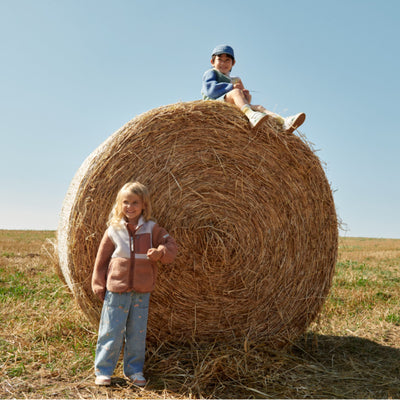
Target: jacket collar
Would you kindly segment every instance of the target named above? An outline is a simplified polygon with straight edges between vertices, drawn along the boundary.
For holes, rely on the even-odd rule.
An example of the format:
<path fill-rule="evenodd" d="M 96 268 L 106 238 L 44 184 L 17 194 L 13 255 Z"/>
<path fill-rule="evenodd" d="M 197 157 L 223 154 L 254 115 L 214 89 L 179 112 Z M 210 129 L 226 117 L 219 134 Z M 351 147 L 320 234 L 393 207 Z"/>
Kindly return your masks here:
<path fill-rule="evenodd" d="M 129 228 L 132 230 L 135 232 L 137 232 L 145 222 L 145 221 L 142 215 L 139 218 L 138 223 L 135 227 L 133 224 L 129 223 L 126 221 L 124 221 L 124 224 L 128 229 L 129 230 Z M 128 225 L 130 227 L 128 228 Z"/>

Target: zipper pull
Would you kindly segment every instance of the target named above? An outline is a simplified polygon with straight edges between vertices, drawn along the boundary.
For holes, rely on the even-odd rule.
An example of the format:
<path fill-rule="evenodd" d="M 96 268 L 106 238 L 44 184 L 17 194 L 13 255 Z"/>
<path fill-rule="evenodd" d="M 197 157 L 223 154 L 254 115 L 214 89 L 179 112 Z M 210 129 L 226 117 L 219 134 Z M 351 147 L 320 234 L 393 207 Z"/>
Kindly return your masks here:
<path fill-rule="evenodd" d="M 131 250 L 133 253 L 135 249 L 134 248 L 134 237 L 132 236 L 130 236 L 130 240 Z"/>

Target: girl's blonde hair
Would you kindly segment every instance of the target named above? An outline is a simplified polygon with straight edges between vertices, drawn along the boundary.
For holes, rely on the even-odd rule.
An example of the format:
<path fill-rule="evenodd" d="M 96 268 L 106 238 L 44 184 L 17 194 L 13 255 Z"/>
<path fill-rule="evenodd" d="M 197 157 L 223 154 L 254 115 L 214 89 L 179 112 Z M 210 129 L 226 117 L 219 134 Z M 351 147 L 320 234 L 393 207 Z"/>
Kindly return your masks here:
<path fill-rule="evenodd" d="M 121 220 L 125 219 L 122 210 L 122 195 L 125 193 L 136 194 L 142 199 L 143 203 L 143 210 L 142 215 L 145 221 L 151 220 L 151 207 L 150 196 L 147 187 L 136 180 L 135 182 L 128 182 L 120 189 L 118 193 L 107 223 L 108 226 L 115 226 L 120 224 Z"/>

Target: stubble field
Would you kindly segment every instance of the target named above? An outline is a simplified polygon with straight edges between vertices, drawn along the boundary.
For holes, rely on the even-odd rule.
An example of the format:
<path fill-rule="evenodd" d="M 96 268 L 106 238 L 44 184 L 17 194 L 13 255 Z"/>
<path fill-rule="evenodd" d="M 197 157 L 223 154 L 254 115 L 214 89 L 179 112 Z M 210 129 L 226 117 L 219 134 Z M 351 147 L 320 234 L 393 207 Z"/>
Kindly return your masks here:
<path fill-rule="evenodd" d="M 93 361 L 97 330 L 88 323 L 57 273 L 51 258 L 52 246 L 49 241 L 54 240 L 56 234 L 51 231 L 12 231 L 0 230 L 0 398 L 158 398 L 162 399 L 185 398 L 400 398 L 400 240 L 352 238 L 341 238 L 337 266 L 332 288 L 319 319 L 310 326 L 308 332 L 296 341 L 291 348 L 281 352 L 272 351 L 264 343 L 245 343 L 239 340 L 234 343 L 190 343 L 179 345 L 170 342 L 148 347 L 145 374 L 149 381 L 145 389 L 136 388 L 124 380 L 119 366 L 110 388 L 94 387 Z"/>

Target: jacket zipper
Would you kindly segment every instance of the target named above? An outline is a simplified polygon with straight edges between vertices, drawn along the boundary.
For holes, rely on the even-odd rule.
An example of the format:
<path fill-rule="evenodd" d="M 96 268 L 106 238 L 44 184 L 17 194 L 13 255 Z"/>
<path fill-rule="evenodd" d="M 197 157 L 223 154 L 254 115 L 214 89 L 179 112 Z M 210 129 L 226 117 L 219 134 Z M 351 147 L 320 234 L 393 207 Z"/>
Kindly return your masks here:
<path fill-rule="evenodd" d="M 133 281 L 135 265 L 135 231 L 132 232 L 130 228 L 128 227 L 127 226 L 130 238 L 130 249 L 131 257 L 130 261 L 129 278 L 129 282 L 132 288 L 133 286 Z"/>

